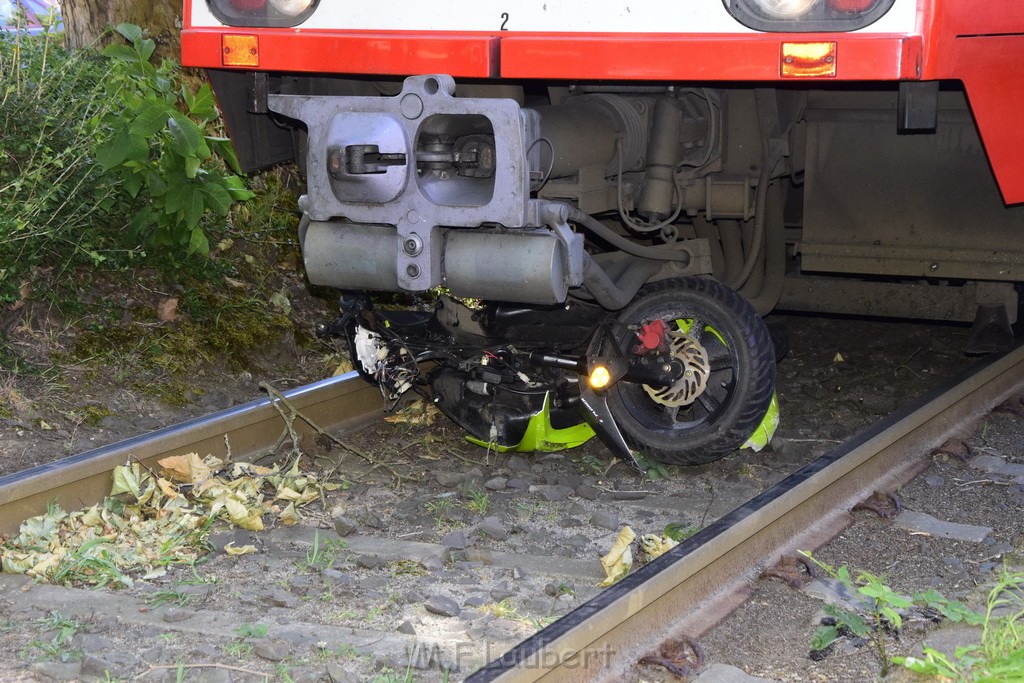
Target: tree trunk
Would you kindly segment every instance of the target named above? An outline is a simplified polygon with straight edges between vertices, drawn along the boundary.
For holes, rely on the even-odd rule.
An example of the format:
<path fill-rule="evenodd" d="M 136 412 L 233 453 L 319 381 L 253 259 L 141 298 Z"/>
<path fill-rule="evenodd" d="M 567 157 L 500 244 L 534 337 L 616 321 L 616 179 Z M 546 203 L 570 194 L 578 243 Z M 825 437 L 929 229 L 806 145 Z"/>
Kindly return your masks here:
<path fill-rule="evenodd" d="M 180 44 L 179 37 L 180 26 L 181 0 L 61 0 L 60 4 L 65 30 L 65 44 L 71 48 L 80 48 L 92 45 L 102 46 L 111 40 L 111 36 L 105 34 L 107 27 L 123 23 L 131 23 L 141 26 L 157 44 L 157 57 L 178 57 Z"/>

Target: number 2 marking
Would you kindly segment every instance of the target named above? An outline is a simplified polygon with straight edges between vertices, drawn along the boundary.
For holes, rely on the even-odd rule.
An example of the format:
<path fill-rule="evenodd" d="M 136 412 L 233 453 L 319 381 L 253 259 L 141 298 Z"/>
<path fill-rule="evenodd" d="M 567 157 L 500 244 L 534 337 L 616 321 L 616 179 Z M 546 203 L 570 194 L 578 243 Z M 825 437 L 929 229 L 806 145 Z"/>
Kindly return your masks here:
<path fill-rule="evenodd" d="M 509 20 L 509 13 L 503 12 L 500 16 L 502 20 L 500 27 L 500 31 L 508 31 L 507 24 Z"/>

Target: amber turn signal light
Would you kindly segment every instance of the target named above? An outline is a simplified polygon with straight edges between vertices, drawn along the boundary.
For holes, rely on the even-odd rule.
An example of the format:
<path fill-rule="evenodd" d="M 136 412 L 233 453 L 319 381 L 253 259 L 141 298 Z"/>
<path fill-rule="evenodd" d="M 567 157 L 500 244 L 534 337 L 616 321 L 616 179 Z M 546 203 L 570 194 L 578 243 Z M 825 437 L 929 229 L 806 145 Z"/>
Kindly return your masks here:
<path fill-rule="evenodd" d="M 783 42 L 781 48 L 780 77 L 785 78 L 836 77 L 837 55 L 837 42 Z"/>
<path fill-rule="evenodd" d="M 259 52 L 258 37 L 254 35 L 246 35 L 224 34 L 222 38 L 222 62 L 224 66 L 236 66 L 259 67 Z"/>

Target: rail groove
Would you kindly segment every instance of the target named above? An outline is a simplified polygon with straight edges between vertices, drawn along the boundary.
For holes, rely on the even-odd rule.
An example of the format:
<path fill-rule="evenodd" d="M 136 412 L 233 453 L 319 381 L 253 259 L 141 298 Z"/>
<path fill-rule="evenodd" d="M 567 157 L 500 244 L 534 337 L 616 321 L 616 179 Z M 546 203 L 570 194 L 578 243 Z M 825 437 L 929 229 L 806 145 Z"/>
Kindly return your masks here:
<path fill-rule="evenodd" d="M 112 469 L 132 458 L 150 466 L 167 455 L 196 452 L 224 457 L 229 443 L 233 458 L 242 460 L 266 451 L 276 443 L 284 428 L 284 422 L 269 397 L 46 464 L 0 478 L 0 534 L 16 532 L 22 520 L 43 513 L 48 503 L 55 499 L 79 504 L 84 507 L 101 502 L 110 490 Z M 379 391 L 360 379 L 354 371 L 343 375 L 289 390 L 283 394 L 293 406 L 324 429 L 335 431 L 364 423 L 382 408 L 382 400 Z M 301 438 L 315 433 L 305 423 L 296 419 L 295 427 Z"/>
<path fill-rule="evenodd" d="M 1024 389 L 1024 345 L 1005 355 L 979 363 L 943 386 L 924 395 L 815 460 L 612 587 L 471 675 L 466 681 L 572 681 L 621 680 L 632 664 L 669 637 L 701 635 L 741 603 L 748 586 L 763 568 L 775 562 L 782 554 L 821 546 L 850 522 L 849 508 L 876 490 L 892 490 L 909 480 L 925 466 L 928 453 L 963 426 L 987 414 L 995 406 Z"/>

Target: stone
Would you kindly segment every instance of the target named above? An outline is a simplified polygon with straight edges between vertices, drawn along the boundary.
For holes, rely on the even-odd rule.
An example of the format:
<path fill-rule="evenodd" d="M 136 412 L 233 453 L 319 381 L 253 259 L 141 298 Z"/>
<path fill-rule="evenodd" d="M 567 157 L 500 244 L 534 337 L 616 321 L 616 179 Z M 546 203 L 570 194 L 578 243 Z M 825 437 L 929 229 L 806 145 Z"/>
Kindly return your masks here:
<path fill-rule="evenodd" d="M 445 596 L 436 595 L 429 598 L 424 604 L 427 611 L 441 616 L 452 617 L 456 617 L 461 613 L 461 609 L 455 601 Z"/>
<path fill-rule="evenodd" d="M 357 532 L 358 528 L 356 523 L 348 517 L 341 515 L 332 515 L 332 520 L 335 532 L 341 537 L 347 537 Z"/>
<path fill-rule="evenodd" d="M 517 566 L 512 569 L 512 578 L 516 580 L 524 580 L 529 578 L 529 574 L 519 567 Z"/>
<path fill-rule="evenodd" d="M 365 569 L 374 569 L 382 567 L 386 565 L 387 561 L 377 556 L 371 555 L 360 555 L 355 558 L 356 565 Z"/>
<path fill-rule="evenodd" d="M 574 528 L 578 527 L 583 526 L 583 521 L 577 518 L 573 517 L 564 517 L 559 520 L 558 524 L 562 529 Z"/>
<path fill-rule="evenodd" d="M 343 665 L 333 662 L 327 663 L 326 672 L 327 676 L 331 683 L 359 683 L 360 679 L 346 670 Z"/>
<path fill-rule="evenodd" d="M 79 679 L 80 675 L 81 667 L 79 662 L 70 662 L 66 663 L 58 662 L 38 662 L 31 665 L 30 670 L 37 675 L 43 680 L 56 681 L 67 681 Z"/>
<path fill-rule="evenodd" d="M 290 647 L 285 643 L 274 641 L 261 640 L 254 645 L 253 651 L 255 655 L 263 659 L 274 662 L 279 662 L 285 659 L 290 653 Z"/>
<path fill-rule="evenodd" d="M 506 481 L 506 487 L 511 489 L 518 490 L 525 490 L 530 488 L 531 484 L 528 480 L 520 478 L 511 478 Z"/>
<path fill-rule="evenodd" d="M 456 549 L 461 550 L 467 548 L 467 538 L 465 532 L 460 530 L 456 530 L 448 533 L 440 540 L 440 545 L 449 549 Z"/>
<path fill-rule="evenodd" d="M 459 472 L 450 472 L 447 471 L 435 473 L 435 479 L 440 486 L 448 488 L 455 487 L 464 482 L 466 478 L 464 474 Z"/>
<path fill-rule="evenodd" d="M 502 520 L 497 516 L 490 516 L 483 519 L 477 527 L 479 531 L 496 540 L 501 541 L 508 538 L 509 533 L 504 527 Z"/>
<path fill-rule="evenodd" d="M 287 608 L 293 608 L 299 605 L 299 599 L 290 593 L 282 589 L 276 589 L 272 591 L 260 594 L 260 598 L 263 603 L 276 607 Z"/>
<path fill-rule="evenodd" d="M 188 609 L 176 607 L 169 607 L 164 612 L 162 616 L 163 621 L 170 623 L 176 623 L 184 621 L 195 615 L 195 611 Z"/>
<path fill-rule="evenodd" d="M 551 502 L 564 501 L 575 492 L 570 486 L 557 485 L 536 485 L 529 488 L 530 493 L 536 493 L 546 500 Z"/>
<path fill-rule="evenodd" d="M 619 530 L 620 526 L 620 519 L 617 512 L 610 511 L 598 510 L 591 515 L 590 524 L 593 526 L 613 531 Z"/>
<path fill-rule="evenodd" d="M 489 490 L 494 491 L 500 491 L 507 488 L 507 478 L 498 476 L 491 479 L 485 482 L 484 487 Z"/>
<path fill-rule="evenodd" d="M 617 500 L 641 500 L 647 497 L 652 492 L 639 490 L 637 491 L 617 491 L 613 490 L 607 492 L 612 499 Z"/>
<path fill-rule="evenodd" d="M 137 662 L 133 656 L 122 653 L 107 653 L 100 655 L 88 652 L 83 652 L 80 668 L 81 675 L 94 676 L 105 680 L 118 679 L 124 679 L 130 676 L 132 669 Z"/>
<path fill-rule="evenodd" d="M 312 584 L 312 579 L 307 575 L 299 574 L 291 577 L 288 582 L 290 591 L 294 594 L 301 596 L 306 594 L 310 591 Z"/>
<path fill-rule="evenodd" d="M 332 568 L 326 568 L 321 571 L 321 577 L 325 584 L 336 587 L 339 586 L 349 586 L 353 584 L 354 580 L 348 573 Z"/>
<path fill-rule="evenodd" d="M 405 620 L 395 628 L 396 632 L 408 635 L 417 635 L 417 632 L 413 623 L 408 620 Z"/>
<path fill-rule="evenodd" d="M 465 551 L 466 561 L 471 562 L 478 563 L 481 565 L 493 565 L 494 561 L 492 552 L 488 550 L 471 548 Z"/>
<path fill-rule="evenodd" d="M 589 484 L 581 484 L 575 488 L 575 494 L 581 498 L 588 500 L 597 500 L 601 494 L 601 490 Z"/>
<path fill-rule="evenodd" d="M 517 455 L 513 455 L 505 462 L 505 466 L 510 470 L 514 472 L 524 472 L 530 469 L 530 464 L 524 457 Z"/>
<path fill-rule="evenodd" d="M 113 640 L 104 636 L 90 633 L 80 633 L 75 635 L 72 641 L 76 648 L 85 651 L 95 653 L 115 649 L 116 645 Z"/>
<path fill-rule="evenodd" d="M 422 558 L 417 563 L 424 569 L 431 572 L 443 569 L 444 565 L 444 559 L 438 555 L 429 555 Z"/>
<path fill-rule="evenodd" d="M 483 596 L 471 596 L 465 599 L 463 605 L 467 607 L 476 608 L 481 607 L 488 603 L 488 599 Z"/>
<path fill-rule="evenodd" d="M 934 487 L 938 487 L 943 486 L 945 482 L 944 478 L 938 475 L 927 475 L 924 479 L 925 483 L 930 486 Z"/>
<path fill-rule="evenodd" d="M 495 602 L 501 602 L 504 600 L 514 597 L 516 593 L 505 588 L 497 588 L 491 590 L 489 593 L 491 600 Z"/>
<path fill-rule="evenodd" d="M 992 533 L 992 528 L 957 523 L 940 520 L 928 514 L 910 511 L 904 511 L 893 520 L 896 525 L 909 530 L 927 533 L 932 536 L 979 543 L 983 542 L 986 536 Z"/>

